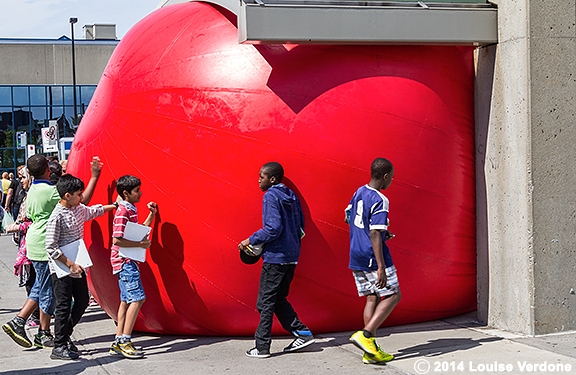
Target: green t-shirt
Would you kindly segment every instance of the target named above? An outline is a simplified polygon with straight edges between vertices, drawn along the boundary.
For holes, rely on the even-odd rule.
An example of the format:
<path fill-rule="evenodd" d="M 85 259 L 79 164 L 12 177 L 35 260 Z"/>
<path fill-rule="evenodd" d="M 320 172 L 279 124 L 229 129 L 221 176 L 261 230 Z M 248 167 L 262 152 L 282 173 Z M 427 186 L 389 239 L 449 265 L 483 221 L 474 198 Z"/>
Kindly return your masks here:
<path fill-rule="evenodd" d="M 36 180 L 30 188 L 26 200 L 26 215 L 33 222 L 28 229 L 26 236 L 27 257 L 31 260 L 36 261 L 48 261 L 46 249 L 46 224 L 53 210 L 60 199 L 56 187 L 45 180 Z"/>

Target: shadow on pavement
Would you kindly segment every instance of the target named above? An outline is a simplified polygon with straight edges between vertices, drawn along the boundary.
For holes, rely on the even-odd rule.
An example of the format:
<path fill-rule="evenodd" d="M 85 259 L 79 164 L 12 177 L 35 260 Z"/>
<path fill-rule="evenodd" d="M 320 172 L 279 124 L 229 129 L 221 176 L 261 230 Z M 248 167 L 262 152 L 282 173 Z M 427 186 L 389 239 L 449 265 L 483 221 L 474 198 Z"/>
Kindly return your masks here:
<path fill-rule="evenodd" d="M 481 344 L 503 340 L 499 337 L 490 337 L 477 340 L 466 338 L 451 338 L 430 340 L 426 343 L 398 350 L 395 356 L 398 359 L 407 359 L 413 357 L 425 357 L 437 356 L 456 351 L 468 350 L 483 345 Z"/>

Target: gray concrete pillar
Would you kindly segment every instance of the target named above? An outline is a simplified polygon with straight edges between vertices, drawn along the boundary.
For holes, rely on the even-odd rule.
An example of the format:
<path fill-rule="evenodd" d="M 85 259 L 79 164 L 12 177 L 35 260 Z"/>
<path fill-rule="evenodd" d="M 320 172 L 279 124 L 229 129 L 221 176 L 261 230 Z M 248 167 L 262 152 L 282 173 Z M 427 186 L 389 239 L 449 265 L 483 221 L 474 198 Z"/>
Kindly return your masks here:
<path fill-rule="evenodd" d="M 513 332 L 535 335 L 576 329 L 576 271 L 576 105 L 576 0 L 497 0 L 499 19 L 499 44 L 478 49 L 476 55 L 476 130 L 478 241 L 478 318 L 489 325 Z"/>

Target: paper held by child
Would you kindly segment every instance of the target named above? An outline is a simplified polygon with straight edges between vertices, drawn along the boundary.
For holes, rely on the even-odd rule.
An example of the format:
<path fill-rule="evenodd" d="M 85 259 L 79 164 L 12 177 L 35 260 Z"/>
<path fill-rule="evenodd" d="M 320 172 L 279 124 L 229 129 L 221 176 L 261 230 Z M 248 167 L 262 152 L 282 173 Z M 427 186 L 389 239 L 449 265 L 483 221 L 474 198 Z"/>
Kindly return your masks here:
<path fill-rule="evenodd" d="M 148 237 L 151 230 L 151 227 L 146 226 L 139 224 L 131 222 L 127 222 L 124 232 L 124 239 L 138 242 Z M 128 248 L 124 247 L 119 247 L 119 253 L 121 257 L 128 258 L 135 260 L 139 262 L 145 262 L 146 258 L 146 249 L 139 247 Z"/>
<path fill-rule="evenodd" d="M 70 259 L 75 263 L 81 266 L 85 269 L 93 265 L 90 257 L 84 242 L 82 239 L 80 239 L 71 243 L 60 247 L 60 249 L 65 256 Z M 70 269 L 63 263 L 57 260 L 49 259 L 54 266 L 57 278 L 61 278 L 71 274 Z"/>

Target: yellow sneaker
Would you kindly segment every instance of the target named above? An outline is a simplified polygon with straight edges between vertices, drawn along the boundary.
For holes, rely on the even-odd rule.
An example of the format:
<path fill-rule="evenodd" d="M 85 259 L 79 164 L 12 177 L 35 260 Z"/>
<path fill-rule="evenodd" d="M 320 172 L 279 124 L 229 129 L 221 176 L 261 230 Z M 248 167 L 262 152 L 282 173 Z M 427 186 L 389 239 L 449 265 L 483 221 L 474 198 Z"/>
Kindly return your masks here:
<path fill-rule="evenodd" d="M 375 342 L 375 338 L 373 337 L 368 338 L 364 335 L 363 331 L 357 331 L 350 337 L 350 341 L 355 345 L 362 350 L 369 356 L 372 358 L 376 357 L 379 353 L 378 348 Z"/>
<path fill-rule="evenodd" d="M 379 351 L 378 355 L 373 357 L 369 355 L 366 353 L 363 354 L 363 358 L 362 359 L 364 364 L 382 364 L 390 361 L 394 359 L 394 356 L 383 351 L 382 350 L 378 344 L 377 346 Z"/>
<path fill-rule="evenodd" d="M 391 354 L 384 352 L 378 344 L 376 344 L 378 351 L 379 352 L 377 356 L 372 359 L 379 360 L 379 362 L 388 362 L 394 359 L 394 356 Z"/>
<path fill-rule="evenodd" d="M 362 362 L 368 365 L 375 365 L 382 364 L 388 362 L 389 362 L 394 359 L 394 356 L 385 352 L 381 352 L 379 356 L 373 357 L 371 357 L 367 354 L 365 352 L 363 356 L 362 354 Z"/>
<path fill-rule="evenodd" d="M 377 364 L 382 363 L 378 361 L 369 356 L 367 353 L 363 353 L 363 355 L 362 360 L 364 364 Z"/>
<path fill-rule="evenodd" d="M 113 342 L 109 350 L 109 354 L 112 355 L 122 355 L 122 351 L 121 350 L 118 346 L 118 344 L 117 342 Z"/>
<path fill-rule="evenodd" d="M 127 341 L 127 342 L 118 344 L 118 348 L 120 349 L 121 353 L 125 358 L 136 359 L 142 358 L 144 355 L 144 353 L 135 349 L 131 341 Z"/>

